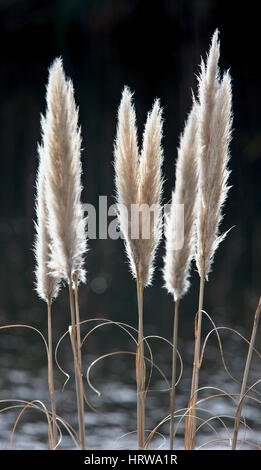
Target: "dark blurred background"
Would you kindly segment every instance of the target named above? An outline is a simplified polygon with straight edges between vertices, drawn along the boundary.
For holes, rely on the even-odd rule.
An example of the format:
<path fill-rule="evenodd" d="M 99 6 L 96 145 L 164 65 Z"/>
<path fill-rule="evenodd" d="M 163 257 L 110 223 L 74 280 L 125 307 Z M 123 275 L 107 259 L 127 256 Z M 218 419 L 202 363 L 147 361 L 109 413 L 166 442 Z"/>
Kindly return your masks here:
<path fill-rule="evenodd" d="M 221 44 L 221 70 L 230 69 L 233 81 L 233 140 L 231 146 L 231 190 L 226 204 L 222 230 L 235 226 L 218 250 L 205 294 L 205 307 L 217 324 L 251 328 L 254 310 L 260 294 L 261 228 L 261 192 L 260 188 L 261 162 L 261 144 L 260 29 L 257 2 L 242 3 L 212 0 L 164 0 L 152 2 L 141 0 L 0 0 L 0 121 L 0 153 L 1 157 L 0 184 L 0 320 L 2 325 L 19 322 L 31 324 L 46 331 L 46 308 L 33 291 L 34 275 L 34 261 L 32 247 L 34 236 L 34 188 L 37 165 L 37 144 L 40 140 L 40 115 L 45 109 L 45 88 L 48 76 L 48 68 L 55 57 L 62 56 L 66 74 L 73 79 L 76 100 L 80 110 L 83 144 L 83 201 L 98 206 L 98 195 L 107 195 L 109 204 L 114 202 L 113 143 L 115 135 L 117 110 L 124 85 L 128 85 L 134 92 L 140 141 L 142 136 L 144 122 L 155 97 L 159 97 L 164 110 L 164 204 L 169 200 L 174 181 L 174 165 L 178 140 L 191 105 L 191 90 L 196 91 L 200 60 L 207 52 L 213 32 L 219 27 Z M 90 240 L 87 258 L 88 283 L 80 288 L 81 318 L 103 317 L 126 322 L 136 326 L 137 322 L 135 282 L 131 279 L 122 241 L 100 240 Z M 172 299 L 162 287 L 162 257 L 165 247 L 161 244 L 157 257 L 157 268 L 153 286 L 145 290 L 145 334 L 157 333 L 169 338 L 172 321 Z M 192 285 L 182 304 L 181 332 L 193 338 L 193 319 L 197 303 L 199 279 L 193 265 Z M 67 292 L 64 288 L 54 307 L 54 327 L 58 336 L 68 327 L 69 315 L 67 308 Z"/>

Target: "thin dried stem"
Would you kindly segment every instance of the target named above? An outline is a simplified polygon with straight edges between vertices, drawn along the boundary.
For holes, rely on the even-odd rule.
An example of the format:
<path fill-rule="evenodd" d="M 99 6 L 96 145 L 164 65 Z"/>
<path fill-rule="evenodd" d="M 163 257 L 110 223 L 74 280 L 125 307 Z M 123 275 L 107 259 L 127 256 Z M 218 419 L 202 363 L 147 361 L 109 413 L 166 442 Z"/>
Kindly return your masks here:
<path fill-rule="evenodd" d="M 176 362 L 177 357 L 177 353 L 178 331 L 178 325 L 179 309 L 180 299 L 177 299 L 175 303 L 174 315 L 173 338 L 173 342 L 172 365 L 172 381 L 170 393 L 170 450 L 173 450 L 174 446 L 174 423 L 175 403 L 175 391 L 177 372 L 177 360 Z"/>
<path fill-rule="evenodd" d="M 196 419 L 196 406 L 198 390 L 199 372 L 201 363 L 200 362 L 200 350 L 201 334 L 202 314 L 204 294 L 205 277 L 200 277 L 199 301 L 198 310 L 195 325 L 195 345 L 193 366 L 193 370 L 191 390 L 190 401 L 188 407 L 191 411 L 187 419 L 186 438 L 186 446 L 189 450 L 193 450 L 195 446 Z"/>
<path fill-rule="evenodd" d="M 81 395 L 80 393 L 81 405 L 80 405 L 84 414 L 84 395 L 85 397 L 82 375 L 82 364 L 81 345 L 81 341 L 80 320 L 79 304 L 78 287 L 78 279 L 76 274 L 74 277 L 74 287 L 75 309 L 76 328 L 77 350 L 77 359 L 78 371 L 80 379 Z M 85 433 L 84 431 L 83 435 L 84 443 L 85 441 Z M 87 404 L 88 404 L 88 400 L 86 399 Z"/>
<path fill-rule="evenodd" d="M 21 411 L 20 412 L 17 417 L 13 426 L 10 439 L 9 447 L 10 451 L 12 449 L 13 441 L 18 422 L 19 422 L 24 412 L 29 408 L 33 408 L 39 410 L 40 410 L 45 413 L 47 419 L 48 427 L 48 431 L 49 445 L 52 450 L 53 448 L 53 439 L 51 427 L 51 421 L 49 413 L 44 403 L 39 400 L 34 400 L 30 402 L 29 402 L 22 400 L 16 400 L 16 401 L 24 404 Z M 17 407 L 21 407 L 21 405 L 11 407 L 13 408 Z M 36 403 L 40 403 L 37 406 Z"/>
<path fill-rule="evenodd" d="M 75 309 L 73 292 L 72 281 L 70 281 L 69 286 L 70 307 L 71 311 L 71 317 L 70 336 L 72 345 L 74 361 L 75 378 L 77 401 L 78 420 L 79 426 L 79 435 L 81 450 L 85 450 L 85 434 L 84 411 L 83 385 L 78 352 L 77 335 L 75 317 Z"/>
<path fill-rule="evenodd" d="M 137 423 L 138 445 L 138 449 L 140 450 L 144 449 L 144 438 L 145 416 L 145 372 L 144 349 L 143 324 L 143 286 L 141 282 L 138 273 L 137 276 L 137 288 L 138 310 L 138 340 L 136 360 L 137 392 Z"/>
<path fill-rule="evenodd" d="M 249 372 L 254 346 L 259 319 L 260 315 L 261 307 L 261 296 L 255 313 L 254 320 L 251 337 L 248 350 L 248 353 L 245 366 L 242 383 L 241 387 L 240 398 L 236 412 L 234 424 L 234 431 L 232 445 L 232 450 L 236 449 L 238 433 L 241 414 L 243 404 L 243 400 L 245 396 L 246 389 Z"/>
<path fill-rule="evenodd" d="M 56 408 L 54 391 L 53 368 L 53 363 L 52 340 L 53 342 L 52 335 L 52 319 L 51 304 L 51 300 L 49 296 L 47 306 L 48 304 L 48 381 L 50 397 L 52 413 L 53 434 L 53 438 L 54 448 L 58 445 L 58 438 L 56 418 Z"/>
<path fill-rule="evenodd" d="M 78 281 L 77 276 L 74 276 L 74 288 L 75 304 L 76 324 L 76 328 L 77 346 L 77 350 L 79 365 L 81 376 L 82 374 L 82 367 L 81 348 L 81 341 L 80 322 L 79 304 L 78 287 Z"/>

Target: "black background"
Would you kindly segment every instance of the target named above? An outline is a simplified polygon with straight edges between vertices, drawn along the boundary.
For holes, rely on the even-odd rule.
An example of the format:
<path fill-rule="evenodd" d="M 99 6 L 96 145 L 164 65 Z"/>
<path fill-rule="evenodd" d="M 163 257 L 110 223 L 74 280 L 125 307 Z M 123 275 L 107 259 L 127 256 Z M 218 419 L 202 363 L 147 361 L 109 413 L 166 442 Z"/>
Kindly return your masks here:
<path fill-rule="evenodd" d="M 261 142 L 260 32 L 258 2 L 243 3 L 232 1 L 202 0 L 164 0 L 155 2 L 142 0 L 0 0 L 0 157 L 1 161 L 0 180 L 0 316 L 2 324 L 20 321 L 46 328 L 46 311 L 44 305 L 37 297 L 33 289 L 34 277 L 34 260 L 32 250 L 34 235 L 34 188 L 37 165 L 37 144 L 40 140 L 40 114 L 45 110 L 45 88 L 48 76 L 48 68 L 55 57 L 62 56 L 66 74 L 73 79 L 76 100 L 80 110 L 83 144 L 83 201 L 94 204 L 98 209 L 98 195 L 107 195 L 109 204 L 114 202 L 113 145 L 115 134 L 117 110 L 124 85 L 128 85 L 134 93 L 140 140 L 147 113 L 156 97 L 160 98 L 164 111 L 164 203 L 169 200 L 174 181 L 174 165 L 179 136 L 191 104 L 191 90 L 196 91 L 200 59 L 205 56 L 214 30 L 219 28 L 221 45 L 220 70 L 230 69 L 233 81 L 233 137 L 230 163 L 232 188 L 226 204 L 222 230 L 235 226 L 217 252 L 212 272 L 206 288 L 205 307 L 217 323 L 251 326 L 253 313 L 260 294 L 261 228 L 260 152 Z M 130 275 L 122 241 L 90 240 L 87 260 L 88 284 L 80 290 L 82 318 L 102 316 L 136 324 L 136 297 L 135 284 Z M 159 331 L 164 336 L 169 337 L 172 307 L 171 298 L 162 287 L 161 271 L 164 248 L 162 243 L 157 256 L 157 269 L 153 286 L 145 290 L 145 331 Z M 196 310 L 198 291 L 198 276 L 193 266 L 192 287 L 183 302 L 183 320 L 189 327 L 189 334 L 193 336 L 193 317 Z M 67 300 L 67 293 L 64 288 L 54 307 L 58 313 Z M 105 280 L 107 287 L 100 295 L 93 287 L 97 278 Z M 55 319 L 55 328 L 64 327 L 69 316 L 60 313 Z"/>

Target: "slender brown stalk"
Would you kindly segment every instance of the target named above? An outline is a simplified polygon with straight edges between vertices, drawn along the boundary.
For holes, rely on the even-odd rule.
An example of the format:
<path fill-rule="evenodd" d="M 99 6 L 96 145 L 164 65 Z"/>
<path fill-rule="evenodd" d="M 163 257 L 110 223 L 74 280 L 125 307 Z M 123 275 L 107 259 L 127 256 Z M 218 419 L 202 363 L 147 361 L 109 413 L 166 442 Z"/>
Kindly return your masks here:
<path fill-rule="evenodd" d="M 180 299 L 177 299 L 175 303 L 174 314 L 173 338 L 173 343 L 172 366 L 172 383 L 170 393 L 170 450 L 173 450 L 174 446 L 174 423 L 175 401 L 175 388 L 177 373 L 176 361 L 177 355 L 178 330 L 178 325 L 179 309 Z"/>
<path fill-rule="evenodd" d="M 58 441 L 58 437 L 56 419 L 56 408 L 54 392 L 53 368 L 53 363 L 52 340 L 52 329 L 51 306 L 51 298 L 49 297 L 47 302 L 48 310 L 48 381 L 50 398 L 51 404 L 52 414 L 53 434 L 52 438 L 53 444 L 53 448 L 57 447 Z"/>
<path fill-rule="evenodd" d="M 234 431 L 232 443 L 232 450 L 236 449 L 238 433 L 241 413 L 243 402 L 245 395 L 250 366 L 256 336 L 259 320 L 261 308 L 261 296 L 254 316 L 254 320 L 248 352 L 244 372 L 243 377 L 240 394 L 240 399 L 237 407 L 234 424 Z"/>
<path fill-rule="evenodd" d="M 79 426 L 79 437 L 81 450 L 85 450 L 85 434 L 84 411 L 84 405 L 83 386 L 81 370 L 81 362 L 78 350 L 77 332 L 76 325 L 75 307 L 73 291 L 72 280 L 69 284 L 69 295 L 70 299 L 71 319 L 70 335 L 71 339 L 74 358 L 74 364 L 75 378 L 77 401 L 78 420 Z"/>
<path fill-rule="evenodd" d="M 80 370 L 82 376 L 82 368 L 81 349 L 81 341 L 80 322 L 79 304 L 78 289 L 78 280 L 77 276 L 74 276 L 74 291 L 75 301 L 76 327 L 77 347 L 77 351 L 79 363 Z"/>
<path fill-rule="evenodd" d="M 78 369 L 81 380 L 80 381 L 81 389 L 81 393 L 80 395 L 82 403 L 81 404 L 81 408 L 84 408 L 84 392 L 82 376 L 82 362 L 81 345 L 81 341 L 80 320 L 79 304 L 78 287 L 78 280 L 76 274 L 74 277 L 74 286 L 75 308 L 76 330 L 77 347 Z"/>
<path fill-rule="evenodd" d="M 137 278 L 137 288 L 138 310 L 138 340 L 136 362 L 136 370 L 137 392 L 137 423 L 138 445 L 139 450 L 144 449 L 144 439 L 145 417 L 145 379 L 146 373 L 144 357 L 144 348 L 143 325 L 143 286 L 138 273 Z"/>
<path fill-rule="evenodd" d="M 200 280 L 199 299 L 198 310 L 196 319 L 195 324 L 195 345 L 193 367 L 192 383 L 191 388 L 191 392 L 189 406 L 189 411 L 187 420 L 186 433 L 186 449 L 193 450 L 195 446 L 196 419 L 196 407 L 198 391 L 199 374 L 200 366 L 200 350 L 201 334 L 202 314 L 204 294 L 205 278 L 201 276 Z"/>

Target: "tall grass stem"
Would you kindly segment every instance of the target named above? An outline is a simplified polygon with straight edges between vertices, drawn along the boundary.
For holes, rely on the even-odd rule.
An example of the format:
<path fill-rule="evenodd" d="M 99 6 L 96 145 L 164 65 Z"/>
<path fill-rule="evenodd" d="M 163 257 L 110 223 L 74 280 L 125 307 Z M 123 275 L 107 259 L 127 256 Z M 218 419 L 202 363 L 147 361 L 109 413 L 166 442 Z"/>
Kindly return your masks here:
<path fill-rule="evenodd" d="M 173 450 L 174 446 L 174 424 L 175 402 L 175 388 L 177 373 L 177 351 L 178 333 L 178 329 L 179 309 L 180 299 L 177 299 L 175 303 L 174 311 L 174 315 L 173 338 L 173 342 L 172 365 L 172 381 L 170 393 L 170 450 Z"/>
<path fill-rule="evenodd" d="M 138 445 L 138 449 L 140 450 L 144 449 L 144 437 L 145 415 L 145 373 L 144 350 L 143 323 L 143 286 L 140 280 L 139 274 L 137 276 L 137 289 L 138 311 L 138 340 L 136 362 L 136 369 L 137 391 L 137 423 Z"/>
<path fill-rule="evenodd" d="M 75 316 L 75 308 L 74 297 L 73 292 L 72 281 L 70 281 L 69 286 L 70 307 L 71 313 L 71 323 L 70 334 L 72 345 L 74 361 L 75 378 L 77 401 L 78 420 L 79 428 L 79 437 L 81 450 L 85 450 L 85 434 L 84 411 L 83 384 L 81 370 L 80 366 L 81 362 L 78 351 L 77 334 Z"/>
<path fill-rule="evenodd" d="M 76 330 L 77 344 L 77 350 L 79 365 L 81 376 L 82 374 L 82 367 L 81 348 L 81 341 L 80 322 L 79 304 L 78 289 L 78 281 L 77 276 L 74 276 L 74 283 L 75 289 L 74 287 L 75 305 Z"/>
<path fill-rule="evenodd" d="M 243 402 L 245 395 L 250 366 L 251 362 L 254 345 L 258 326 L 261 308 L 261 296 L 254 316 L 254 321 L 248 351 L 244 372 L 241 386 L 240 399 L 237 407 L 234 424 L 234 430 L 232 444 L 232 450 L 236 449 L 238 433 L 241 413 Z"/>
<path fill-rule="evenodd" d="M 191 393 L 189 405 L 189 412 L 187 430 L 187 442 L 186 447 L 190 450 L 194 450 L 195 446 L 196 420 L 196 407 L 198 391 L 199 374 L 200 366 L 200 352 L 201 334 L 202 314 L 204 294 L 205 278 L 200 276 L 199 302 L 197 316 L 195 324 L 195 347 L 194 352 L 193 371 L 192 378 Z"/>
<path fill-rule="evenodd" d="M 56 418 L 56 409 L 54 389 L 53 370 L 53 363 L 52 340 L 53 342 L 52 335 L 52 321 L 51 302 L 51 298 L 49 297 L 47 302 L 48 320 L 48 382 L 51 405 L 52 412 L 53 434 L 51 441 L 54 449 L 58 444 L 58 438 Z"/>

